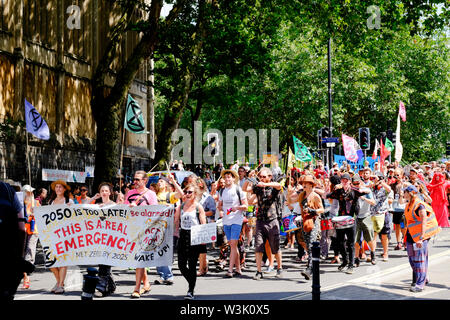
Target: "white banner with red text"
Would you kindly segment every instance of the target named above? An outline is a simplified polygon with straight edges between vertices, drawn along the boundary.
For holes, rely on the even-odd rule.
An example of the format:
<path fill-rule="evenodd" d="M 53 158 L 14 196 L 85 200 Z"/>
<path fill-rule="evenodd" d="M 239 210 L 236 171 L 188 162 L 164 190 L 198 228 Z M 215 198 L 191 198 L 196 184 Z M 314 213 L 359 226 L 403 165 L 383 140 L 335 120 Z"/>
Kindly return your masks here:
<path fill-rule="evenodd" d="M 79 265 L 96 265 L 100 264 L 128 268 L 136 268 L 173 265 L 173 235 L 174 207 L 161 205 L 143 206 L 116 205 L 102 206 L 89 204 L 79 205 L 56 205 L 36 207 L 34 211 L 40 241 L 44 250 L 46 262 L 46 267 L 57 267 Z"/>

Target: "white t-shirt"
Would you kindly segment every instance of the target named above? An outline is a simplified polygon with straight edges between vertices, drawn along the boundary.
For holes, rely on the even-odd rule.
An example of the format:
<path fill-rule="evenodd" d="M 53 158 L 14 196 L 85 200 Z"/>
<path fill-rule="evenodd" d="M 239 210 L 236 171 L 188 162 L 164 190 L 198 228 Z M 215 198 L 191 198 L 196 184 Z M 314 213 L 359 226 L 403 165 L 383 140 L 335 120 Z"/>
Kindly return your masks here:
<path fill-rule="evenodd" d="M 181 229 L 186 230 L 190 230 L 192 226 L 199 225 L 199 221 L 197 217 L 197 209 L 196 209 L 192 211 L 186 211 L 182 210 L 181 212 L 180 225 Z"/>
<path fill-rule="evenodd" d="M 219 201 L 223 201 L 223 225 L 228 225 L 237 224 L 241 225 L 243 221 L 243 211 L 237 211 L 231 212 L 227 216 L 227 210 L 233 207 L 240 206 L 239 199 L 236 190 L 237 185 L 234 185 L 229 188 L 224 188 L 221 196 L 219 192 Z M 239 189 L 242 203 L 246 198 L 246 196 L 242 189 Z"/>

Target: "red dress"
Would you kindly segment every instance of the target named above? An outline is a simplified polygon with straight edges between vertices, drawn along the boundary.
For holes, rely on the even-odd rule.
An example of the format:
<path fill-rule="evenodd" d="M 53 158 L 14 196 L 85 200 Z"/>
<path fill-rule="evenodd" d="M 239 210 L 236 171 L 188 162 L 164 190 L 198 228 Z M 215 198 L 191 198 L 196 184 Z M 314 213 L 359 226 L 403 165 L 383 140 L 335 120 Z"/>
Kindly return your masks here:
<path fill-rule="evenodd" d="M 432 200 L 432 207 L 435 213 L 438 224 L 441 227 L 450 227 L 448 211 L 448 203 L 446 191 L 450 186 L 450 182 L 445 180 L 444 174 L 440 173 L 435 173 L 432 181 L 427 187 L 430 192 L 430 196 Z"/>

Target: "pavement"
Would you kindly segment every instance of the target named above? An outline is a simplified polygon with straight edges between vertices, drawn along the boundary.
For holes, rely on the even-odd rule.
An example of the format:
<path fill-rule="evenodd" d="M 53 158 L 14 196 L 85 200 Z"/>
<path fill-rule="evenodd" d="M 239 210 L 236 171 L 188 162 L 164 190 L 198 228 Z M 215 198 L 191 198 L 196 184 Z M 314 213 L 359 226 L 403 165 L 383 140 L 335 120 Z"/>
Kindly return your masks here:
<path fill-rule="evenodd" d="M 338 265 L 330 263 L 330 259 L 320 263 L 320 300 L 379 300 L 383 301 L 398 300 L 450 300 L 450 273 L 448 272 L 450 264 L 450 228 L 446 228 L 430 243 L 429 258 L 429 272 L 430 282 L 422 293 L 413 293 L 409 291 L 412 271 L 405 250 L 394 251 L 394 244 L 390 244 L 389 261 L 384 263 L 380 258 L 376 265 L 363 261 L 351 276 L 337 270 Z M 196 293 L 196 300 L 204 301 L 225 300 L 237 302 L 242 301 L 303 301 L 312 300 L 311 288 L 312 282 L 304 279 L 299 272 L 305 267 L 305 263 L 295 262 L 297 250 L 283 249 L 283 277 L 279 279 L 274 277 L 274 273 L 265 276 L 263 280 L 257 281 L 251 279 L 256 271 L 254 254 L 251 250 L 247 255 L 247 266 L 241 278 L 225 279 L 225 271 L 217 271 L 213 260 L 218 257 L 218 250 L 208 250 L 209 270 L 207 276 L 197 278 Z M 66 279 L 66 294 L 56 295 L 49 292 L 54 283 L 54 279 L 50 271 L 44 267 L 42 257 L 37 255 L 37 270 L 31 276 L 31 288 L 26 290 L 19 287 L 15 300 L 80 300 L 83 277 L 88 266 L 69 267 Z M 149 294 L 141 297 L 138 301 L 182 300 L 187 290 L 187 283 L 180 273 L 175 260 L 173 267 L 175 281 L 173 285 L 153 285 Z M 112 272 L 118 288 L 114 294 L 101 300 L 129 300 L 134 286 L 135 274 L 133 270 L 113 267 Z M 155 268 L 150 268 L 149 277 L 152 282 L 157 278 Z M 377 256 L 381 254 L 381 245 L 378 241 Z"/>

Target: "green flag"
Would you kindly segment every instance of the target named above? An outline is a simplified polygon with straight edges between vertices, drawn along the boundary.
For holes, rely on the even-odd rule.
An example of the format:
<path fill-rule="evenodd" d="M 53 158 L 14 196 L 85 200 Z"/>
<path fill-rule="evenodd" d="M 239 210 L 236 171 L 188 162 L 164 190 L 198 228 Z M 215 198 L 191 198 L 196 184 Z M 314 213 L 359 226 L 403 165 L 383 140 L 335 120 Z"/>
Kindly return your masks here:
<path fill-rule="evenodd" d="M 304 162 L 308 161 L 312 161 L 313 158 L 311 154 L 305 145 L 298 139 L 294 136 L 293 135 L 294 147 L 294 151 L 296 160 L 302 161 Z"/>
<path fill-rule="evenodd" d="M 145 124 L 141 108 L 135 100 L 129 94 L 128 97 L 125 117 L 124 126 L 127 130 L 133 133 L 138 134 L 144 134 L 148 132 L 145 129 Z"/>
<path fill-rule="evenodd" d="M 394 149 L 394 144 L 386 137 L 385 145 L 386 149 L 388 149 L 391 153 Z"/>

